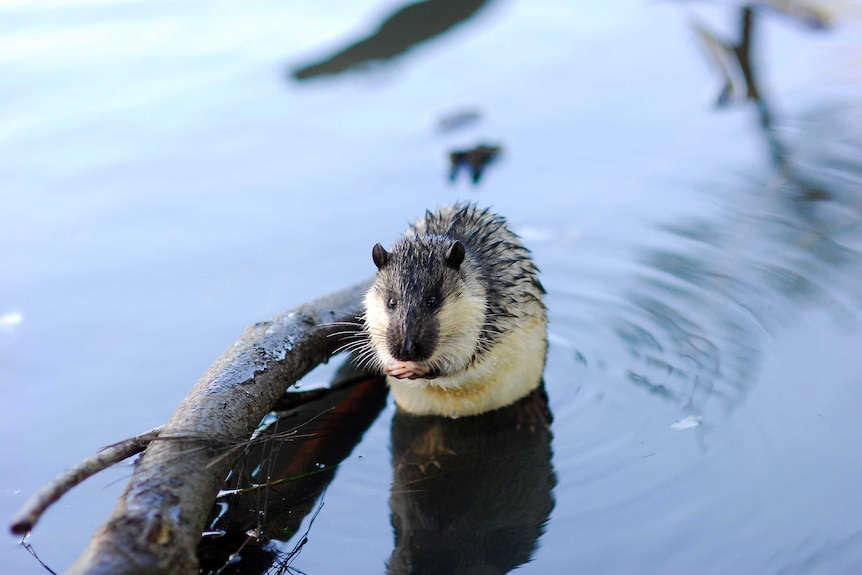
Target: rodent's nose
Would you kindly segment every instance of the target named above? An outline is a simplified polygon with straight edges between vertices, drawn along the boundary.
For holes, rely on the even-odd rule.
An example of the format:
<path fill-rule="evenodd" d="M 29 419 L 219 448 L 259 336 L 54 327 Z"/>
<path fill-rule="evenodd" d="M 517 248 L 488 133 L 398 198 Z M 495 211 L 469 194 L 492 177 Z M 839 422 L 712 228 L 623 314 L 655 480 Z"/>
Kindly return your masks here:
<path fill-rule="evenodd" d="M 402 361 L 415 360 L 418 349 L 418 342 L 414 341 L 413 333 L 415 321 L 412 310 L 406 314 L 404 329 L 404 336 L 400 346 L 398 359 Z"/>
<path fill-rule="evenodd" d="M 421 325 L 418 325 L 413 310 L 407 312 L 403 326 L 403 336 L 399 345 L 393 354 L 398 361 L 419 361 L 427 359 L 425 347 L 421 342 L 422 337 L 421 330 Z"/>
<path fill-rule="evenodd" d="M 418 346 L 414 344 L 408 332 L 405 337 L 398 351 L 398 355 L 397 359 L 401 361 L 417 360 L 418 350 Z"/>

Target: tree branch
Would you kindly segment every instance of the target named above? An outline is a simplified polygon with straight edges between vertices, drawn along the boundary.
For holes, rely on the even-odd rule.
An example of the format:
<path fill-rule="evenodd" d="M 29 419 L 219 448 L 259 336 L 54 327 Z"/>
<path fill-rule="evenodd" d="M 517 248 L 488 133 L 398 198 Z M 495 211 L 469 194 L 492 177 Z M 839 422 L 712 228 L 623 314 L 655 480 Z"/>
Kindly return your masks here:
<path fill-rule="evenodd" d="M 97 531 L 87 548 L 67 574 L 186 574 L 197 571 L 196 549 L 213 503 L 226 475 L 261 420 L 286 389 L 318 364 L 327 360 L 343 341 L 358 331 L 362 297 L 371 282 L 364 282 L 248 327 L 240 338 L 207 370 L 180 405 L 158 436 L 165 441 L 151 441 L 138 462 L 130 481 L 108 521 Z M 25 530 L 36 522 L 34 518 L 18 514 L 13 530 Z M 120 444 L 131 454 L 137 437 Z M 40 504 L 48 507 L 52 494 L 62 494 L 62 489 L 53 489 L 50 496 Z M 63 475 L 77 476 L 85 462 Z M 101 452 L 94 459 L 111 459 Z M 58 483 L 69 482 L 61 477 Z"/>

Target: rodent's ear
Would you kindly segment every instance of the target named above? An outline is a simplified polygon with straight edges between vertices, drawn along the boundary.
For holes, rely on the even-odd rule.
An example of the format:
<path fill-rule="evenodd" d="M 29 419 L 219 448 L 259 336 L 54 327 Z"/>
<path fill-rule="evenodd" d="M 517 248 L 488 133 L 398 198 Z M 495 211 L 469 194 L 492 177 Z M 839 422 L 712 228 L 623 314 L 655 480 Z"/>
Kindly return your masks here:
<path fill-rule="evenodd" d="M 449 267 L 455 270 L 458 270 L 465 257 L 465 247 L 460 241 L 456 240 L 450 247 L 446 256 L 446 262 Z"/>
<path fill-rule="evenodd" d="M 389 254 L 383 247 L 380 243 L 374 245 L 372 252 L 372 257 L 375 264 L 378 269 L 381 269 L 385 266 L 389 259 Z"/>

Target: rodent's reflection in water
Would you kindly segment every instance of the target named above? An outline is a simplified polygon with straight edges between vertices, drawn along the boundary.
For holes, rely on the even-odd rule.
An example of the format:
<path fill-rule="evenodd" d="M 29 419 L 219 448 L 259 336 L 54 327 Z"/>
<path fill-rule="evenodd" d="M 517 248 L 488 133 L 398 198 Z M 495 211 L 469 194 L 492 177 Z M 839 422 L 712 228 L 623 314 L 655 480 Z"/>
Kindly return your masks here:
<path fill-rule="evenodd" d="M 452 419 L 435 416 L 417 416 L 398 410 L 393 420 L 391 432 L 393 478 L 390 502 L 392 522 L 395 534 L 395 548 L 388 564 L 389 574 L 419 574 L 458 573 L 482 574 L 505 573 L 530 560 L 554 504 L 552 493 L 556 480 L 551 461 L 551 415 L 543 385 L 513 405 L 481 415 Z"/>

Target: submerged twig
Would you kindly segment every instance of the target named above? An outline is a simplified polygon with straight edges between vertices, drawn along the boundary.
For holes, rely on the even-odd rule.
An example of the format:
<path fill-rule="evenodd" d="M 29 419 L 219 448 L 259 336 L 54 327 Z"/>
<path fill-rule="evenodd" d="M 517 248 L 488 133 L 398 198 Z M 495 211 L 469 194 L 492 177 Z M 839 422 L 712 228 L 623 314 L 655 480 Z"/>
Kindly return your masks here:
<path fill-rule="evenodd" d="M 33 528 L 46 509 L 71 489 L 93 475 L 142 451 L 161 433 L 164 426 L 160 426 L 136 436 L 105 447 L 93 455 L 75 465 L 58 476 L 54 480 L 32 496 L 27 501 L 12 519 L 11 531 L 16 534 L 25 534 Z"/>

